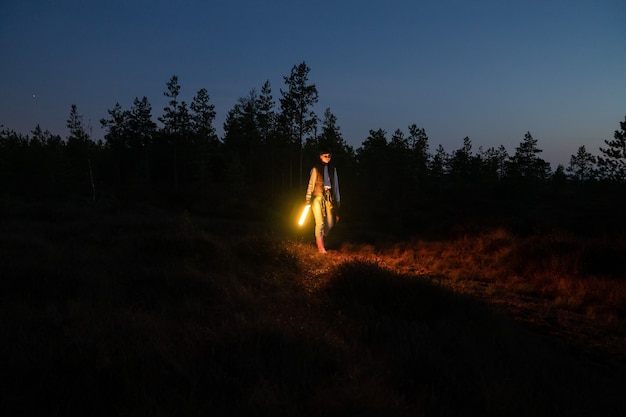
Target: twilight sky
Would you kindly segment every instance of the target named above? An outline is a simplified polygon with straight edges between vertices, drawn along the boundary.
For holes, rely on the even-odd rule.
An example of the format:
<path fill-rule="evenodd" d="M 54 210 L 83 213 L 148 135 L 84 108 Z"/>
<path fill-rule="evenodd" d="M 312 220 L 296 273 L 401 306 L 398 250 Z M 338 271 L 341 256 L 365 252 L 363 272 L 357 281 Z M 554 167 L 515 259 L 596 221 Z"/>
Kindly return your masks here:
<path fill-rule="evenodd" d="M 566 165 L 582 144 L 595 156 L 626 115 L 626 0 L 333 0 L 0 0 L 0 125 L 27 135 L 38 125 L 65 138 L 68 134 L 65 124 L 74 103 L 85 124 L 91 126 L 93 139 L 104 138 L 99 122 L 117 102 L 129 110 L 135 97 L 148 97 L 156 121 L 168 99 L 162 95 L 171 76 L 178 75 L 182 99 L 189 103 L 200 88 L 206 88 L 217 111 L 215 126 L 221 136 L 226 115 L 239 99 L 269 80 L 276 104 L 292 67 L 304 61 L 310 67 L 309 82 L 317 86 L 320 101 L 315 109 L 320 118 L 326 108 L 332 109 L 345 140 L 357 150 L 367 138 L 370 130 L 385 129 L 388 140 L 397 128 L 408 134 L 411 123 L 426 129 L 432 153 L 440 143 L 448 153 L 462 147 L 464 137 L 469 136 L 475 151 L 503 145 L 512 155 L 528 130 L 537 141 L 545 161 Z"/>

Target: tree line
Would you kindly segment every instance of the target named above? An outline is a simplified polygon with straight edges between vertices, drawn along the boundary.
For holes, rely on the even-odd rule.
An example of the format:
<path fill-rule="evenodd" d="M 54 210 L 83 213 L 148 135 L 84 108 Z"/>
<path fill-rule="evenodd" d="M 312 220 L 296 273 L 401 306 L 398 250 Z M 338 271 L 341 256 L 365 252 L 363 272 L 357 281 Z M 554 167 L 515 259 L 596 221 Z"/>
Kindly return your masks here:
<path fill-rule="evenodd" d="M 189 104 L 180 98 L 181 87 L 177 76 L 170 77 L 163 93 L 169 100 L 156 120 L 147 97 L 135 98 L 129 110 L 116 103 L 99 122 L 106 132 L 102 140 L 92 139 L 76 105 L 72 103 L 67 121 L 69 136 L 63 138 L 37 126 L 27 136 L 3 127 L 0 133 L 0 179 L 5 197 L 82 196 L 95 200 L 106 198 L 168 197 L 234 204 L 254 202 L 269 207 L 288 198 L 303 196 L 310 166 L 316 159 L 319 146 L 332 148 L 334 164 L 338 167 L 345 194 L 362 210 L 401 209 L 427 198 L 445 195 L 477 196 L 534 193 L 597 183 L 624 183 L 626 179 L 626 117 L 611 140 L 606 140 L 597 157 L 581 145 L 567 167 L 559 165 L 554 171 L 542 157 L 538 142 L 528 131 L 511 154 L 504 146 L 475 149 L 469 137 L 464 138 L 461 148 L 449 152 L 440 145 L 432 149 L 425 129 L 414 124 L 405 131 L 398 129 L 390 135 L 382 129 L 372 130 L 359 148 L 350 147 L 344 139 L 336 117 L 328 107 L 321 116 L 313 110 L 318 101 L 317 87 L 309 81 L 310 68 L 303 62 L 293 66 L 276 101 L 269 81 L 240 98 L 228 112 L 223 127 L 223 136 L 219 137 L 214 126 L 216 114 L 207 89 L 199 89 Z"/>

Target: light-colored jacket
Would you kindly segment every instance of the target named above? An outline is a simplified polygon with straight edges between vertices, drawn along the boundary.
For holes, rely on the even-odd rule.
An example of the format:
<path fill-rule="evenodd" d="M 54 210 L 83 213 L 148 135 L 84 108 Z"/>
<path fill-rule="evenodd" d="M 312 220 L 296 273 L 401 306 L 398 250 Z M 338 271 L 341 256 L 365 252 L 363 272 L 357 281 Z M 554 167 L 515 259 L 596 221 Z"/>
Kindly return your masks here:
<path fill-rule="evenodd" d="M 329 164 L 324 165 L 320 164 L 313 167 L 310 172 L 310 177 L 306 193 L 306 200 L 309 201 L 314 196 L 322 196 L 324 188 L 329 187 L 334 201 L 337 206 L 339 206 L 341 201 L 339 186 L 339 181 L 336 167 Z"/>

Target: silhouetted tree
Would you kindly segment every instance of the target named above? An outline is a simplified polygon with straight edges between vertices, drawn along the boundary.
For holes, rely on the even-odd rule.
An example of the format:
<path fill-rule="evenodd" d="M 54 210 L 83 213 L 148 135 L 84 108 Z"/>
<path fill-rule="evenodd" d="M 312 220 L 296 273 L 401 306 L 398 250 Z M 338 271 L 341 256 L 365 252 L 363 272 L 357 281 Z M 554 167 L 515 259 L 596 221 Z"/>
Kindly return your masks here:
<path fill-rule="evenodd" d="M 85 142 L 91 139 L 90 138 L 83 123 L 83 116 L 78 114 L 77 105 L 73 103 L 71 106 L 70 115 L 66 122 L 66 126 L 69 130 L 69 135 L 67 141 L 70 146 L 72 141 L 80 142 Z"/>
<path fill-rule="evenodd" d="M 22 194 L 28 191 L 27 171 L 30 168 L 27 162 L 28 154 L 28 137 L 9 129 L 3 129 L 0 133 L 0 182 L 3 192 L 7 195 L 14 193 Z"/>
<path fill-rule="evenodd" d="M 577 153 L 571 156 L 569 165 L 567 168 L 567 177 L 574 181 L 583 182 L 595 179 L 597 174 L 596 167 L 596 157 L 587 151 L 584 145 L 579 147 Z"/>
<path fill-rule="evenodd" d="M 475 183 L 480 186 L 474 191 L 480 191 L 483 195 L 491 193 L 495 191 L 501 191 L 506 187 L 502 186 L 502 179 L 506 174 L 506 170 L 509 157 L 505 148 L 502 145 L 497 148 L 491 147 L 485 150 L 481 146 L 474 157 Z"/>
<path fill-rule="evenodd" d="M 130 147 L 129 140 L 129 125 L 128 120 L 130 116 L 129 111 L 124 111 L 118 101 L 112 109 L 107 110 L 109 117 L 108 119 L 104 118 L 100 120 L 101 125 L 106 131 L 104 138 L 106 147 L 112 160 L 113 178 L 113 185 L 116 186 L 126 180 L 125 168 L 129 163 L 129 151 Z"/>
<path fill-rule="evenodd" d="M 135 166 L 143 165 L 142 169 L 143 175 L 137 174 L 138 177 L 143 177 L 145 184 L 149 185 L 151 182 L 151 157 L 157 125 L 152 119 L 152 109 L 145 95 L 141 100 L 135 98 L 127 119 L 128 123 L 128 127 L 126 133 L 128 135 L 129 145 L 132 152 L 131 155 Z"/>
<path fill-rule="evenodd" d="M 72 103 L 69 117 L 67 121 L 66 125 L 69 130 L 69 134 L 66 147 L 70 165 L 70 176 L 77 192 L 81 193 L 85 190 L 90 189 L 92 197 L 95 201 L 96 196 L 95 181 L 96 169 L 97 167 L 93 158 L 98 146 L 92 141 L 83 123 L 83 116 L 79 114 L 76 105 Z"/>
<path fill-rule="evenodd" d="M 261 150 L 261 136 L 257 125 L 258 121 L 257 108 L 258 97 L 255 89 L 252 89 L 246 97 L 240 97 L 232 109 L 228 112 L 224 126 L 224 138 L 223 136 L 224 149 L 229 167 L 236 167 L 239 176 L 239 171 L 243 172 L 242 177 L 247 179 L 247 183 L 254 182 L 253 186 L 256 185 L 255 189 L 259 187 L 262 180 L 262 176 L 258 175 L 262 161 L 257 158 Z M 245 184 L 238 180 L 238 184 Z M 239 191 L 243 193 L 244 189 Z"/>
<path fill-rule="evenodd" d="M 276 113 L 276 103 L 272 95 L 272 89 L 269 81 L 265 81 L 262 87 L 256 103 L 257 117 L 257 127 L 263 147 L 261 153 L 256 156 L 261 161 L 272 160 L 274 168 L 266 172 L 265 179 L 269 182 L 266 190 L 271 198 L 275 198 L 280 192 L 285 191 L 290 164 L 290 152 L 291 146 L 288 136 L 283 134 L 283 131 L 279 127 L 279 120 L 286 120 Z"/>
<path fill-rule="evenodd" d="M 310 152 L 311 159 L 317 160 L 319 148 L 324 147 L 331 150 L 333 155 L 332 161 L 337 166 L 341 166 L 344 170 L 353 165 L 354 159 L 354 150 L 344 139 L 340 128 L 337 123 L 337 117 L 331 112 L 330 108 L 326 108 L 322 122 L 322 131 L 318 138 L 310 138 L 311 147 Z"/>
<path fill-rule="evenodd" d="M 544 181 L 549 177 L 550 171 L 550 165 L 538 156 L 543 151 L 537 147 L 538 141 L 532 137 L 529 131 L 524 135 L 524 139 L 516 149 L 515 153 L 510 159 L 507 168 L 507 175 L 512 179 L 529 183 L 538 183 Z"/>
<path fill-rule="evenodd" d="M 43 131 L 38 123 L 32 133 L 29 143 L 29 153 L 33 154 L 29 159 L 32 164 L 28 169 L 32 176 L 30 182 L 35 185 L 35 192 L 40 191 L 53 196 L 58 190 L 59 182 L 65 170 L 65 166 L 64 143 L 60 136 L 54 135 L 48 130 Z"/>
<path fill-rule="evenodd" d="M 127 111 L 124 111 L 118 101 L 115 105 L 113 109 L 106 110 L 110 118 L 104 118 L 100 119 L 101 126 L 107 130 L 104 137 L 106 146 L 115 149 L 124 149 L 129 147 L 127 141 L 128 137 L 127 133 L 128 125 L 128 119 L 129 115 Z"/>
<path fill-rule="evenodd" d="M 160 131 L 165 147 L 171 147 L 173 158 L 173 176 L 174 188 L 178 190 L 179 182 L 179 168 L 185 164 L 178 159 L 184 158 L 187 145 L 191 135 L 191 117 L 185 101 L 179 101 L 180 90 L 181 88 L 178 82 L 178 77 L 174 74 L 166 84 L 167 90 L 163 94 L 170 99 L 167 106 L 163 109 L 165 113 L 157 119 L 164 125 Z"/>
<path fill-rule="evenodd" d="M 275 106 L 275 102 L 273 99 L 270 81 L 266 81 L 263 85 L 260 93 L 257 99 L 256 107 L 257 111 L 257 126 L 261 141 L 265 144 L 269 144 L 271 138 L 274 134 L 276 121 Z"/>
<path fill-rule="evenodd" d="M 215 179 L 219 165 L 218 156 L 220 143 L 213 124 L 216 116 L 215 107 L 210 101 L 210 97 L 207 90 L 203 88 L 196 93 L 190 106 L 191 110 L 191 119 L 193 135 L 192 139 L 193 153 L 192 152 L 194 171 L 199 180 L 200 187 L 203 193 L 209 179 Z"/>
<path fill-rule="evenodd" d="M 413 183 L 415 187 L 415 191 L 425 188 L 429 174 L 428 167 L 430 158 L 429 151 L 429 139 L 424 128 L 418 128 L 416 124 L 409 125 L 409 135 L 408 140 L 411 151 L 411 165 L 413 172 Z"/>
<path fill-rule="evenodd" d="M 556 190 L 560 190 L 566 185 L 568 177 L 565 172 L 565 168 L 562 164 L 558 164 L 555 170 L 550 179 L 550 182 L 555 186 Z"/>
<path fill-rule="evenodd" d="M 373 215 L 381 215 L 381 211 L 389 214 L 388 205 L 392 202 L 394 197 L 391 192 L 391 180 L 392 182 L 391 170 L 395 169 L 394 163 L 391 157 L 385 131 L 381 129 L 369 131 L 369 135 L 362 145 L 356 152 L 358 175 L 357 184 L 360 196 L 364 198 L 361 202 L 361 207 L 366 203 Z"/>
<path fill-rule="evenodd" d="M 472 154 L 472 143 L 468 136 L 463 139 L 463 146 L 459 149 L 453 152 L 448 160 L 448 172 L 450 179 L 459 185 L 466 187 L 478 177 L 478 166 L 477 162 L 481 162 Z"/>
<path fill-rule="evenodd" d="M 388 188 L 387 192 L 394 196 L 393 202 L 396 210 L 412 205 L 412 199 L 415 188 L 413 182 L 412 151 L 408 139 L 400 129 L 397 129 L 391 137 L 388 146 L 389 159 L 391 162 L 388 173 L 389 177 Z"/>
<path fill-rule="evenodd" d="M 210 97 L 206 89 L 202 88 L 196 93 L 190 106 L 191 112 L 191 129 L 194 134 L 194 144 L 208 142 L 215 144 L 218 140 L 215 129 L 213 125 L 216 116 L 215 107 L 214 105 L 210 103 Z"/>
<path fill-rule="evenodd" d="M 616 130 L 614 133 L 614 140 L 604 140 L 604 142 L 607 146 L 606 148 L 600 147 L 603 156 L 598 156 L 597 161 L 600 171 L 600 176 L 604 179 L 612 181 L 623 182 L 626 178 L 626 116 L 624 121 L 620 123 L 620 131 Z"/>
<path fill-rule="evenodd" d="M 305 137 L 315 130 L 317 123 L 317 117 L 312 108 L 318 101 L 318 92 L 315 84 L 308 84 L 308 75 L 311 69 L 303 62 L 298 65 L 294 65 L 289 76 L 283 77 L 287 90 L 281 90 L 280 105 L 286 130 L 291 139 L 291 143 L 295 144 L 299 158 L 299 187 L 302 188 L 303 178 L 303 148 Z"/>
<path fill-rule="evenodd" d="M 507 164 L 509 157 L 507 150 L 502 144 L 498 148 L 492 147 L 483 152 L 482 149 L 479 154 L 481 158 L 481 163 L 483 170 L 483 178 L 492 183 L 503 178 L 506 174 Z"/>
<path fill-rule="evenodd" d="M 448 163 L 450 156 L 446 152 L 443 146 L 439 144 L 429 164 L 429 170 L 437 191 L 442 192 L 443 190 L 444 180 L 448 172 Z"/>

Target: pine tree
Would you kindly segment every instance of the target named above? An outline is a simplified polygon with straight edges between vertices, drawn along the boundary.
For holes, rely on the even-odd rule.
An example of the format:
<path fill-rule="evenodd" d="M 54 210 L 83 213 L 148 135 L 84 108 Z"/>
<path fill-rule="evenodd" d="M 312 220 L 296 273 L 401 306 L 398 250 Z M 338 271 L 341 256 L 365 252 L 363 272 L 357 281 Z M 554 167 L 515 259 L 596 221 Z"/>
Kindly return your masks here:
<path fill-rule="evenodd" d="M 344 139 L 340 128 L 337 123 L 337 117 L 332 113 L 330 108 L 326 108 L 322 122 L 322 132 L 316 140 L 312 141 L 318 148 L 325 147 L 331 150 L 333 154 L 333 160 L 337 163 L 340 161 L 344 166 L 348 162 L 348 158 L 354 158 L 354 151 L 352 147 L 348 145 Z M 320 149 L 315 149 L 315 153 L 314 157 L 317 157 L 317 151 Z"/>
<path fill-rule="evenodd" d="M 369 135 L 360 148 L 356 152 L 358 168 L 359 181 L 359 185 L 363 187 L 361 194 L 371 196 L 372 201 L 377 200 L 380 202 L 387 200 L 387 193 L 391 181 L 390 170 L 393 169 L 393 162 L 391 159 L 391 154 L 386 136 L 386 132 L 382 129 L 368 131 Z"/>
<path fill-rule="evenodd" d="M 427 181 L 428 175 L 428 165 L 430 157 L 429 152 L 429 139 L 424 128 L 418 128 L 416 124 L 413 124 L 408 127 L 409 131 L 409 135 L 408 139 L 412 155 L 411 165 L 413 170 L 413 176 L 416 187 L 423 187 Z"/>
<path fill-rule="evenodd" d="M 215 176 L 217 169 L 217 155 L 220 143 L 213 124 L 215 120 L 216 114 L 214 105 L 210 103 L 210 97 L 207 90 L 203 88 L 197 92 L 190 106 L 192 112 L 191 117 L 193 136 L 192 144 L 194 151 L 192 157 L 195 176 L 199 181 L 200 185 L 200 189 L 204 192 L 209 179 Z"/>
<path fill-rule="evenodd" d="M 143 164 L 143 169 L 139 170 L 144 174 L 137 173 L 138 176 L 142 176 L 146 185 L 151 184 L 151 155 L 154 137 L 156 133 L 156 124 L 152 119 L 152 109 L 145 95 L 141 100 L 135 98 L 131 109 L 128 115 L 128 127 L 129 143 L 132 151 L 133 165 L 136 166 Z"/>
<path fill-rule="evenodd" d="M 173 149 L 173 179 L 175 190 L 179 185 L 179 176 L 180 166 L 184 166 L 187 143 L 190 139 L 192 131 L 191 126 L 191 117 L 185 101 L 179 101 L 180 90 L 181 88 L 178 82 L 178 77 L 174 74 L 166 84 L 167 90 L 163 94 L 170 99 L 167 106 L 163 109 L 165 113 L 157 119 L 164 125 L 161 132 L 166 144 Z"/>
<path fill-rule="evenodd" d="M 449 164 L 449 174 L 458 181 L 466 182 L 474 173 L 472 169 L 473 162 L 472 147 L 472 143 L 468 136 L 463 139 L 463 146 L 459 149 L 453 152 L 448 162 Z"/>
<path fill-rule="evenodd" d="M 305 137 L 315 131 L 317 123 L 317 117 L 312 108 L 318 101 L 318 92 L 315 84 L 308 84 L 308 75 L 311 69 L 303 62 L 298 65 L 294 65 L 289 76 L 283 77 L 287 90 L 281 90 L 282 96 L 280 100 L 283 120 L 286 124 L 286 132 L 290 138 L 290 142 L 296 146 L 299 157 L 299 185 L 302 189 L 303 175 L 303 148 Z"/>
<path fill-rule="evenodd" d="M 214 105 L 210 103 L 210 97 L 206 89 L 202 88 L 196 93 L 190 106 L 192 112 L 191 117 L 191 125 L 194 137 L 194 143 L 207 143 L 215 145 L 218 139 L 213 124 L 216 116 L 215 107 Z"/>
<path fill-rule="evenodd" d="M 269 143 L 271 137 L 275 128 L 276 117 L 274 109 L 275 109 L 275 104 L 272 95 L 271 85 L 269 81 L 266 81 L 261 88 L 261 92 L 257 99 L 256 107 L 257 111 L 257 125 L 262 142 L 265 144 Z"/>
<path fill-rule="evenodd" d="M 112 109 L 107 110 L 110 118 L 108 119 L 102 118 L 100 121 L 101 126 L 107 130 L 104 137 L 106 150 L 110 155 L 112 159 L 113 183 L 116 187 L 125 181 L 126 177 L 125 167 L 129 156 L 128 152 L 130 148 L 129 141 L 129 122 L 130 112 L 123 110 L 118 101 Z"/>
<path fill-rule="evenodd" d="M 537 147 L 538 141 L 532 137 L 529 131 L 524 135 L 524 139 L 516 149 L 515 153 L 510 159 L 508 165 L 508 175 L 512 178 L 532 182 L 540 182 L 544 181 L 549 177 L 550 169 L 549 164 L 538 156 L 543 151 Z"/>
<path fill-rule="evenodd" d="M 66 125 L 69 130 L 69 135 L 67 139 L 67 149 L 70 165 L 70 177 L 76 189 L 80 193 L 88 186 L 91 190 L 92 199 L 96 200 L 95 177 L 95 167 L 92 158 L 96 150 L 97 146 L 90 138 L 83 123 L 83 116 L 78 113 L 76 104 L 72 104 L 70 114 Z"/>
<path fill-rule="evenodd" d="M 66 126 L 69 130 L 68 145 L 72 145 L 71 141 L 72 142 L 76 142 L 83 143 L 91 139 L 86 130 L 85 126 L 83 124 L 83 116 L 78 114 L 77 105 L 73 103 L 71 106 L 70 115 L 66 122 Z"/>
<path fill-rule="evenodd" d="M 614 131 L 614 140 L 604 140 L 605 144 L 609 147 L 605 148 L 600 147 L 600 150 L 604 156 L 599 156 L 597 160 L 600 170 L 600 176 L 605 179 L 613 181 L 623 182 L 626 178 L 626 116 L 624 121 L 620 123 L 621 131 Z"/>
<path fill-rule="evenodd" d="M 569 165 L 566 170 L 570 179 L 581 182 L 592 180 L 596 178 L 596 168 L 597 158 L 587 151 L 584 145 L 579 147 L 577 153 L 571 156 Z"/>

